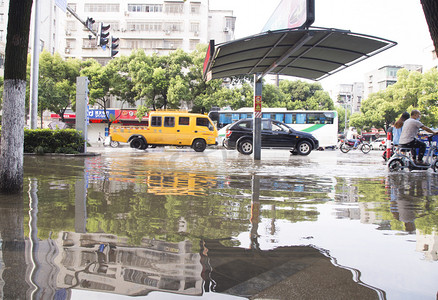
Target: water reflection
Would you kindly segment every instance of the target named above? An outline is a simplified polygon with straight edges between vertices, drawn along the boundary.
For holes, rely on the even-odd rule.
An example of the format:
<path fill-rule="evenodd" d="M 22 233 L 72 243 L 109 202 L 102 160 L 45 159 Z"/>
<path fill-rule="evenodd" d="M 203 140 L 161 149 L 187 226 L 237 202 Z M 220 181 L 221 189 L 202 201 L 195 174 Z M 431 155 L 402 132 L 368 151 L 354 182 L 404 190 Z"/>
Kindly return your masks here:
<path fill-rule="evenodd" d="M 395 277 L 389 259 L 374 261 L 390 252 L 396 257 L 409 247 L 409 240 L 394 243 L 401 235 L 417 241 L 416 250 L 433 263 L 437 261 L 436 217 L 437 213 L 438 177 L 434 174 L 399 174 L 382 178 L 356 178 L 300 175 L 292 176 L 228 173 L 215 174 L 211 169 L 203 172 L 171 170 L 172 161 L 163 166 L 153 158 L 144 163 L 131 164 L 136 157 L 106 161 L 101 158 L 67 158 L 62 160 L 45 157 L 26 157 L 25 161 L 26 191 L 20 201 L 3 196 L 0 202 L 2 257 L 0 286 L 4 297 L 36 299 L 50 298 L 69 299 L 75 290 L 100 291 L 124 295 L 146 295 L 154 290 L 196 296 L 209 292 L 225 293 L 247 297 L 282 298 L 281 290 L 291 293 L 288 284 L 296 287 L 296 298 L 322 290 L 335 298 L 340 295 L 366 295 L 370 298 L 386 298 L 385 293 L 394 294 L 395 284 L 375 274 Z M 423 288 L 434 273 L 422 265 L 422 261 L 411 254 L 398 263 L 403 267 L 405 261 L 411 261 L 411 271 L 422 283 L 417 285 Z M 417 266 L 424 274 L 415 273 Z M 416 289 L 410 296 L 420 295 Z"/>

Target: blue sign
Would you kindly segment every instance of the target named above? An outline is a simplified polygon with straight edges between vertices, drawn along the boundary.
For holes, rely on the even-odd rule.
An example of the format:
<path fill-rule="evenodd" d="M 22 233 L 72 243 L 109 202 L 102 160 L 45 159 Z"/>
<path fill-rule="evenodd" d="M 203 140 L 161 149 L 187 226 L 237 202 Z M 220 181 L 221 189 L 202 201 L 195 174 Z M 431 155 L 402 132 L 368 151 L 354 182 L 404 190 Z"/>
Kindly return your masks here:
<path fill-rule="evenodd" d="M 102 109 L 98 109 L 100 110 L 89 110 L 88 113 L 88 118 L 91 119 L 97 119 L 106 120 L 107 118 L 105 115 L 105 111 Z M 109 109 L 111 110 L 106 110 L 107 116 L 114 115 L 115 117 L 115 110 L 113 109 Z"/>

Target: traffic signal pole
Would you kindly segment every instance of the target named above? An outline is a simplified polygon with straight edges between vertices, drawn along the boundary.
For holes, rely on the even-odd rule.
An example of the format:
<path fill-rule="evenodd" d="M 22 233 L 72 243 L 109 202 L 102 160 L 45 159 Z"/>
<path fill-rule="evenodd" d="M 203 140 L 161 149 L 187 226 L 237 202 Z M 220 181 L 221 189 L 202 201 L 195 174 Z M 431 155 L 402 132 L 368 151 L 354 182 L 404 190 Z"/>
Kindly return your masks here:
<path fill-rule="evenodd" d="M 68 5 L 67 8 L 67 9 L 69 13 L 70 13 L 79 21 L 96 37 L 97 37 L 97 32 L 95 32 L 92 28 L 92 23 L 94 23 L 94 21 L 92 22 L 89 21 L 93 19 L 87 18 L 87 21 L 83 21 L 76 13 L 76 12 L 72 10 Z"/>

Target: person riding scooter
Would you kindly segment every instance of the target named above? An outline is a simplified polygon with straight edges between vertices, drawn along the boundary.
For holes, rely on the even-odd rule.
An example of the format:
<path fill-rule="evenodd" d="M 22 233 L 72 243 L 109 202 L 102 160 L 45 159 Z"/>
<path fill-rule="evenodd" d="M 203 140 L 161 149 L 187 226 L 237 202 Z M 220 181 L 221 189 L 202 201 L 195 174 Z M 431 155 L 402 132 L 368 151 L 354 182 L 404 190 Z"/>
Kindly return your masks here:
<path fill-rule="evenodd" d="M 438 134 L 438 132 L 434 131 L 426 126 L 420 122 L 421 114 L 419 110 L 412 110 L 411 115 L 409 119 L 405 121 L 403 127 L 399 142 L 400 146 L 413 149 L 411 151 L 414 162 L 417 165 L 427 165 L 422 160 L 426 150 L 426 144 L 420 140 L 416 138 L 420 129 L 424 130 L 435 135 Z M 417 148 L 418 150 L 418 161 L 417 158 Z"/>

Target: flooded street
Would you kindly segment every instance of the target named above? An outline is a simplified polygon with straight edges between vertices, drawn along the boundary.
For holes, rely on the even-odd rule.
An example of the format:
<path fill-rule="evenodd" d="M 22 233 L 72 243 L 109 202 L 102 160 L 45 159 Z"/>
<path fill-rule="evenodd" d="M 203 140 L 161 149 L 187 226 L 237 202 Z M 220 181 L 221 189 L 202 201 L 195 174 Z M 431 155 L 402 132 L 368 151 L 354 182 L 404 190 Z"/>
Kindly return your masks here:
<path fill-rule="evenodd" d="M 203 154 L 187 149 L 154 149 L 143 151 L 126 148 L 89 148 L 100 155 L 84 157 L 52 156 L 25 156 L 25 183 L 23 196 L 0 196 L 0 299 L 131 299 L 204 299 L 437 299 L 438 288 L 438 174 L 432 171 L 388 173 L 379 150 L 366 155 L 356 151 L 344 154 L 339 151 L 316 151 L 307 156 L 291 156 L 288 151 L 263 150 L 261 163 L 234 151 L 207 149 Z"/>

